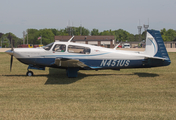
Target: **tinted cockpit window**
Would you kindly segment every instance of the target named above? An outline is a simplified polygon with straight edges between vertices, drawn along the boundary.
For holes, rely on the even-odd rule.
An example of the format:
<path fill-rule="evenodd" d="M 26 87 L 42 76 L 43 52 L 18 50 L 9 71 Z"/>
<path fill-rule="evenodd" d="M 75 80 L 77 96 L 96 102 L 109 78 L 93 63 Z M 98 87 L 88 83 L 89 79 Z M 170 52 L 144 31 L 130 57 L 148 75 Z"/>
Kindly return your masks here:
<path fill-rule="evenodd" d="M 51 43 L 49 44 L 44 47 L 42 47 L 46 50 L 50 50 L 54 43 Z"/>
<path fill-rule="evenodd" d="M 87 54 L 90 54 L 90 48 L 81 46 L 69 45 L 68 48 L 68 52 L 73 53 Z"/>

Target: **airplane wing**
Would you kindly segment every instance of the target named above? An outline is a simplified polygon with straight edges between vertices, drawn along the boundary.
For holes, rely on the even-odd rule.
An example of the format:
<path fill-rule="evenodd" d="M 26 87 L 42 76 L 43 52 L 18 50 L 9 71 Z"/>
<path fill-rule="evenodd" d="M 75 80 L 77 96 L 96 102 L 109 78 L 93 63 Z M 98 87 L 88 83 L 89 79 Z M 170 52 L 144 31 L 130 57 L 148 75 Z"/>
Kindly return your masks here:
<path fill-rule="evenodd" d="M 55 65 L 59 66 L 60 67 L 78 67 L 85 68 L 85 69 L 90 67 L 88 66 L 82 62 L 80 61 L 78 60 L 80 59 L 75 59 L 61 58 L 56 58 L 55 61 Z"/>

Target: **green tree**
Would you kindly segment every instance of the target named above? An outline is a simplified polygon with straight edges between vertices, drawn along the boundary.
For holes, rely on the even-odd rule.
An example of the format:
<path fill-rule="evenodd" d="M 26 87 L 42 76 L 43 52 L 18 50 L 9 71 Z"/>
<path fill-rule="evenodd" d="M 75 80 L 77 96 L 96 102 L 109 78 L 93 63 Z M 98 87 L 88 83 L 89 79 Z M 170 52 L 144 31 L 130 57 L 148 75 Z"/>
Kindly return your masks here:
<path fill-rule="evenodd" d="M 39 31 L 36 29 L 28 29 L 28 43 L 31 44 L 39 44 L 39 42 L 37 40 L 39 36 Z M 26 39 L 27 39 L 27 38 L 26 37 Z"/>
<path fill-rule="evenodd" d="M 37 41 L 41 41 L 42 40 L 42 44 L 46 45 L 52 42 L 54 42 L 54 36 L 55 36 L 52 31 L 51 29 L 41 29 L 40 31 L 39 29 L 38 37 L 40 37 L 41 35 L 42 39 L 40 40 Z"/>
<path fill-rule="evenodd" d="M 68 36 L 69 35 L 66 28 L 65 29 L 61 29 L 59 30 L 57 35 L 64 36 Z"/>
<path fill-rule="evenodd" d="M 169 41 L 173 41 L 176 37 L 176 31 L 172 29 L 167 30 L 167 33 L 166 34 L 169 40 Z"/>
<path fill-rule="evenodd" d="M 56 29 L 51 29 L 52 32 L 56 37 L 59 33 L 60 32 Z"/>
<path fill-rule="evenodd" d="M 83 27 L 79 28 L 83 30 L 80 30 L 83 32 L 79 34 L 86 36 L 90 35 L 90 31 L 87 29 Z"/>
<path fill-rule="evenodd" d="M 21 41 L 23 40 L 17 37 L 12 33 L 7 33 L 2 36 L 8 39 L 8 43 L 10 44 L 6 44 L 6 46 L 9 45 L 8 47 L 11 47 L 11 40 L 12 38 L 13 46 L 13 47 L 17 47 L 19 43 L 23 42 Z"/>
<path fill-rule="evenodd" d="M 100 35 L 112 35 L 111 32 L 111 30 L 105 30 L 102 32 L 100 32 Z"/>
<path fill-rule="evenodd" d="M 129 41 L 130 37 L 130 33 L 122 29 L 117 29 L 119 30 L 115 30 L 114 33 L 115 36 L 118 41 Z"/>
<path fill-rule="evenodd" d="M 94 28 L 91 32 L 91 35 L 94 36 L 99 35 L 99 30 Z"/>
<path fill-rule="evenodd" d="M 176 31 L 172 29 L 166 30 L 164 27 L 161 31 L 161 36 L 162 34 L 163 41 L 173 41 L 176 37 Z"/>
<path fill-rule="evenodd" d="M 2 45 L 2 47 L 4 48 L 7 47 L 5 48 L 10 47 L 10 42 L 8 38 L 7 37 L 3 37 L 1 38 L 3 42 Z"/>
<path fill-rule="evenodd" d="M 54 38 L 55 34 L 58 35 L 59 33 L 59 31 L 55 29 L 39 29 L 41 30 L 33 29 L 28 29 L 28 43 L 30 44 L 34 44 L 32 45 L 37 44 L 41 44 L 41 41 L 43 45 L 46 45 L 52 42 L 54 42 Z M 41 37 L 41 39 L 37 39 L 40 37 Z"/>
<path fill-rule="evenodd" d="M 161 28 L 161 34 L 163 41 L 168 41 L 167 35 L 167 31 L 164 27 L 162 30 Z"/>

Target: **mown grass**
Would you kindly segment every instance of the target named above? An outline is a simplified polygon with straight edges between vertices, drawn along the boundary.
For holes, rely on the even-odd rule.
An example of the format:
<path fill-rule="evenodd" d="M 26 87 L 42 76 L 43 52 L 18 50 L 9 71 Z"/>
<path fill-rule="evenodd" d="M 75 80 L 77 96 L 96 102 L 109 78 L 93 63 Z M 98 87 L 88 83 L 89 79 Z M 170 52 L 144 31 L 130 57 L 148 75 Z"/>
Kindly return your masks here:
<path fill-rule="evenodd" d="M 37 119 L 109 119 L 128 119 L 133 120 L 140 119 L 145 120 L 154 119 L 163 120 L 167 119 L 172 120 L 176 119 L 176 53 L 169 53 L 172 62 L 170 66 L 164 67 L 141 69 L 127 69 L 119 71 L 108 70 L 96 71 L 79 71 L 78 78 L 67 78 L 65 70 L 54 69 L 48 68 L 44 71 L 33 70 L 35 76 L 31 77 L 25 76 L 28 67 L 14 59 L 12 71 L 10 73 L 10 56 L 4 53 L 0 53 L 0 119 L 14 120 Z"/>

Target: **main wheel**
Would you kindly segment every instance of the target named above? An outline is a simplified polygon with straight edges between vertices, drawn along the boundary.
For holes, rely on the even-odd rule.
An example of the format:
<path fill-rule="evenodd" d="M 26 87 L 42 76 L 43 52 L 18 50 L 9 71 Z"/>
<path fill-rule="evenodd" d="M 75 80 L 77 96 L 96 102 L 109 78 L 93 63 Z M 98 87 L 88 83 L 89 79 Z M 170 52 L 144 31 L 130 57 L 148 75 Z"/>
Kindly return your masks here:
<path fill-rule="evenodd" d="M 33 76 L 33 72 L 31 71 L 29 71 L 25 74 L 28 76 Z"/>

